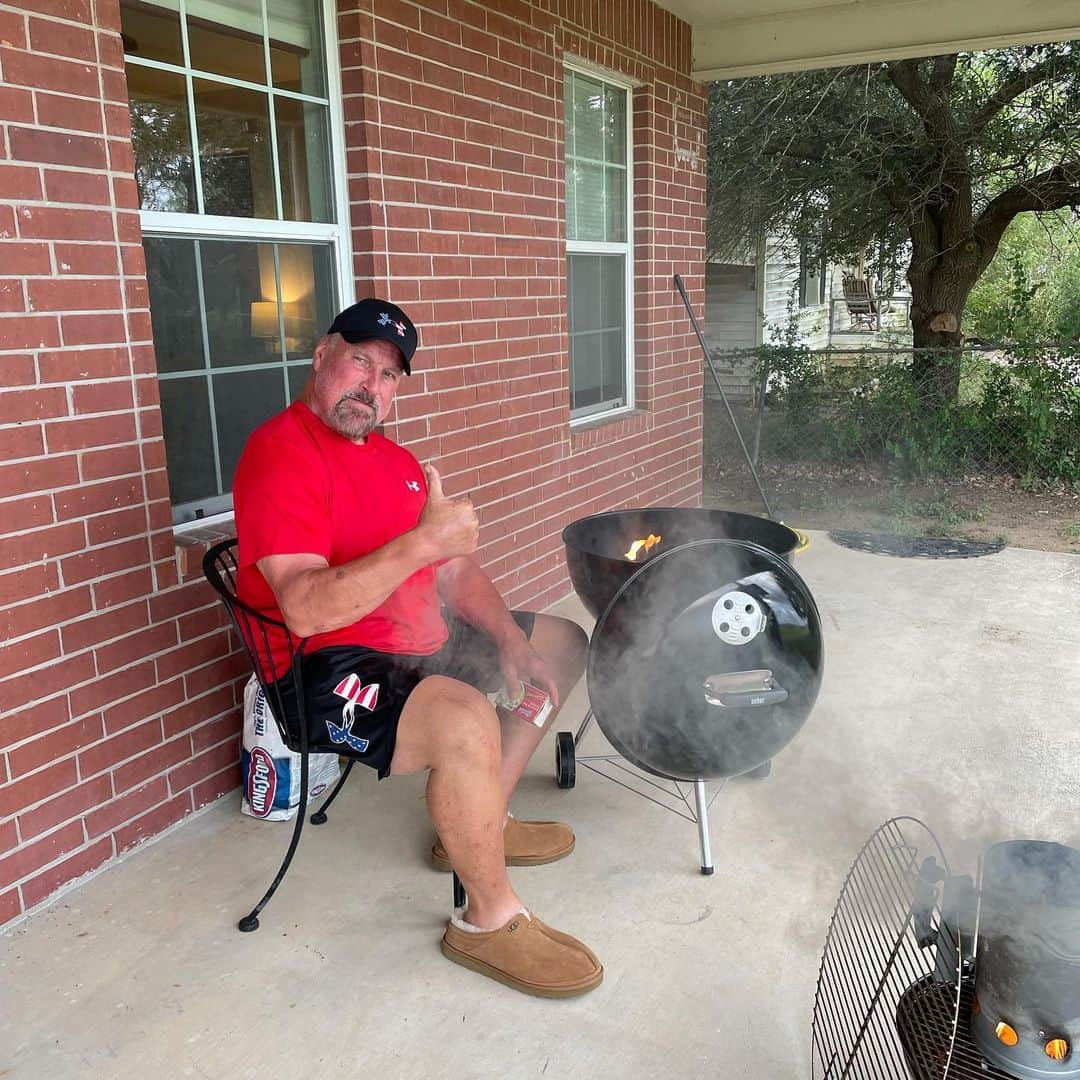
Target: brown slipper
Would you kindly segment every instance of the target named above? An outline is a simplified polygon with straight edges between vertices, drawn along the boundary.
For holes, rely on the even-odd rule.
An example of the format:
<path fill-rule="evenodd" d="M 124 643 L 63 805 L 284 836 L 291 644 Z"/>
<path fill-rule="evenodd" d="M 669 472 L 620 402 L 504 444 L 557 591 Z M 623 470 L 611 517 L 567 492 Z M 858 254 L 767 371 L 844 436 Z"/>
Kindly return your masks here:
<path fill-rule="evenodd" d="M 533 914 L 522 911 L 498 929 L 487 931 L 469 931 L 450 920 L 441 943 L 442 952 L 448 959 L 527 994 L 540 997 L 563 998 L 581 995 L 593 989 L 603 981 L 603 968 L 594 953 L 574 937 L 550 928 Z"/>
<path fill-rule="evenodd" d="M 546 864 L 567 857 L 575 848 L 575 836 L 569 824 L 552 821 L 521 821 L 509 815 L 504 831 L 505 864 L 515 866 L 529 866 Z M 453 868 L 441 840 L 437 838 L 431 852 L 432 864 L 437 870 L 448 872 Z"/>

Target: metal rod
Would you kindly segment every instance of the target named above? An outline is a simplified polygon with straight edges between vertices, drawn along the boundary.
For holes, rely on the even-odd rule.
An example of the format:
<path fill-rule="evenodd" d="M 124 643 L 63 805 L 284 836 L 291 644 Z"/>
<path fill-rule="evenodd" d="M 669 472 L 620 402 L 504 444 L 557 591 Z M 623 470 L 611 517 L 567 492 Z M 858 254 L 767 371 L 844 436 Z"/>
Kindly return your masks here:
<path fill-rule="evenodd" d="M 583 720 L 577 732 L 574 737 L 574 745 L 576 749 L 579 746 L 593 719 L 593 712 L 591 706 L 587 711 Z"/>
<path fill-rule="evenodd" d="M 675 285 L 681 296 L 701 347 L 707 364 L 712 374 L 737 439 L 766 511 L 767 516 L 771 519 L 775 519 L 749 452 L 745 444 L 712 358 L 711 353 L 691 305 L 680 274 L 675 274 L 674 279 Z"/>
<path fill-rule="evenodd" d="M 701 872 L 707 875 L 713 873 L 714 869 L 712 862 L 709 838 L 708 823 L 708 807 L 706 802 L 704 781 L 699 779 L 694 782 L 694 789 L 699 837 L 702 857 Z"/>

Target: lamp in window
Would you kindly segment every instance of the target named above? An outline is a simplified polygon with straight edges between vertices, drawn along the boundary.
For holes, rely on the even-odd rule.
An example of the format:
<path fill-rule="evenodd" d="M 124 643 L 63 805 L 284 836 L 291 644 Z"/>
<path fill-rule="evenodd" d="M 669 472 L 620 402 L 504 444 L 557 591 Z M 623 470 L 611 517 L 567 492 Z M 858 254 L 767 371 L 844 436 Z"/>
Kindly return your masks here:
<path fill-rule="evenodd" d="M 258 300 L 251 304 L 251 336 L 271 340 L 280 338 L 280 328 L 277 301 Z"/>

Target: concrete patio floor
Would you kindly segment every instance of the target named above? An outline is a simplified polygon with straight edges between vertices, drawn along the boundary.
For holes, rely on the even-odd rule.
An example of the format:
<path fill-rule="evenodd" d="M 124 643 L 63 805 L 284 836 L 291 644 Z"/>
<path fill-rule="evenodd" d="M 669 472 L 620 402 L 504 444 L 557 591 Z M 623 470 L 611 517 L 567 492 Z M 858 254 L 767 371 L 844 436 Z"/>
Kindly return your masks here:
<path fill-rule="evenodd" d="M 813 533 L 811 546 L 795 560 L 820 605 L 826 636 L 826 677 L 815 712 L 764 782 L 735 780 L 712 807 L 713 878 L 700 876 L 695 826 L 581 768 L 575 790 L 559 792 L 552 780 L 552 739 L 542 747 L 518 790 L 517 815 L 570 820 L 579 834 L 575 854 L 552 866 L 511 871 L 518 891 L 546 920 L 585 939 L 607 966 L 604 985 L 581 1000 L 556 1002 L 527 998 L 447 962 L 436 948 L 450 902 L 450 881 L 425 863 L 430 838 L 420 777 L 378 784 L 370 774 L 353 776 L 323 828 L 307 830 L 293 869 L 255 934 L 240 935 L 234 924 L 266 885 L 283 852 L 289 827 L 242 819 L 234 795 L 0 935 L 0 1076 L 7 1078 L 388 1078 L 808 1077 L 811 1014 L 818 962 L 835 898 L 859 846 L 880 822 L 898 813 L 919 816 L 936 831 L 954 865 L 970 870 L 982 845 L 1025 835 L 1080 845 L 1080 557 L 1020 550 L 969 560 L 926 561 L 856 553 Z M 586 707 L 579 688 L 558 726 L 575 729 Z M 600 752 L 604 741 L 594 725 L 581 752 Z M 589 624 L 576 599 L 554 609 Z"/>

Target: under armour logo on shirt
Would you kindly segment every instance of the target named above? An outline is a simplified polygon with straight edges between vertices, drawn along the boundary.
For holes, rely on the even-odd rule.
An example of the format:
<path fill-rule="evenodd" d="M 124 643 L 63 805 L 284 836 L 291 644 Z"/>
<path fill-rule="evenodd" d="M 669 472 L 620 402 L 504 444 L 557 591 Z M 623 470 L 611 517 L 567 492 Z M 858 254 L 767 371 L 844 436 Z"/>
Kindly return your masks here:
<path fill-rule="evenodd" d="M 419 482 L 414 480 L 406 480 L 405 482 L 407 489 L 413 492 L 417 492 L 421 491 Z"/>

